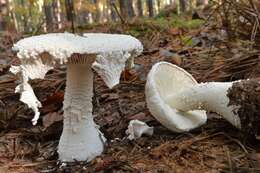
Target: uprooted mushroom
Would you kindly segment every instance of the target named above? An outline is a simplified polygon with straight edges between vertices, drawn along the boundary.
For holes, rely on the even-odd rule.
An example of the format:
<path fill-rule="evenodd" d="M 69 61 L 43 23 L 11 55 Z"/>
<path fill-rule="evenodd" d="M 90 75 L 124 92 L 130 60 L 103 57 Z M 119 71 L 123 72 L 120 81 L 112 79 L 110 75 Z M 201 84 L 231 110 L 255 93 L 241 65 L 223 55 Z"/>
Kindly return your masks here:
<path fill-rule="evenodd" d="M 166 62 L 161 62 L 154 65 L 151 71 L 149 72 L 146 85 L 146 99 L 148 107 L 153 116 L 169 129 L 177 132 L 188 131 L 203 124 L 206 120 L 206 116 L 205 112 L 194 112 L 200 110 L 204 110 L 218 113 L 238 129 L 250 128 L 251 129 L 258 129 L 259 117 L 260 110 L 259 105 L 260 95 L 259 90 L 253 105 L 251 102 L 251 105 L 255 108 L 245 114 L 246 106 L 249 105 L 245 103 L 246 100 L 243 95 L 236 95 L 232 94 L 236 88 L 235 86 L 243 83 L 247 83 L 247 81 L 223 82 L 210 82 L 198 84 L 194 78 L 189 73 L 177 66 Z M 260 82 L 258 80 L 251 88 L 251 92 L 249 89 L 247 93 L 252 92 L 255 88 L 255 94 L 260 86 Z M 235 96 L 241 98 L 236 98 L 236 99 L 245 101 L 234 101 Z M 248 124 L 245 124 L 244 119 L 248 120 Z M 255 135 L 259 132 L 259 130 L 253 134 Z M 250 120 L 254 120 L 254 123 Z"/>
<path fill-rule="evenodd" d="M 68 33 L 54 33 L 50 34 L 35 36 L 23 39 L 14 44 L 13 48 L 21 62 L 21 66 L 12 66 L 10 71 L 20 76 L 21 82 L 16 88 L 16 92 L 21 93 L 20 100 L 26 104 L 33 110 L 35 115 L 31 122 L 35 125 L 40 115 L 38 108 L 41 107 L 41 103 L 36 97 L 31 86 L 29 85 L 28 80 L 38 78 L 43 79 L 46 73 L 51 69 L 58 65 L 67 64 L 67 75 L 65 97 L 63 104 L 64 116 L 64 120 L 63 131 L 60 139 L 58 148 L 59 158 L 62 161 L 70 161 L 79 160 L 77 161 L 91 160 L 102 153 L 106 140 L 93 120 L 92 113 L 93 79 L 93 75 L 92 68 L 101 76 L 109 88 L 119 83 L 120 73 L 124 69 L 126 60 L 131 57 L 139 55 L 143 49 L 142 45 L 139 40 L 127 35 L 111 34 L 85 34 L 84 37 Z"/>

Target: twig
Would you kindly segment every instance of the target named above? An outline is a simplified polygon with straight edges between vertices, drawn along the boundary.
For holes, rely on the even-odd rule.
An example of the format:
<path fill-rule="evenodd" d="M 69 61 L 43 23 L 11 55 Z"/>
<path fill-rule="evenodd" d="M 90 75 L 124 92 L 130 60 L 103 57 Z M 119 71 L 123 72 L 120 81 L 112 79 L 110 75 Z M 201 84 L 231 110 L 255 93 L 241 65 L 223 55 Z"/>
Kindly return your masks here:
<path fill-rule="evenodd" d="M 121 15 L 116 6 L 114 2 L 111 3 L 112 6 L 115 10 L 120 19 L 122 24 L 125 24 L 126 22 L 122 16 Z"/>
<path fill-rule="evenodd" d="M 224 146 L 224 149 L 227 155 L 228 160 L 229 168 L 230 173 L 231 173 L 235 172 L 233 170 L 233 166 L 232 161 L 228 147 Z"/>

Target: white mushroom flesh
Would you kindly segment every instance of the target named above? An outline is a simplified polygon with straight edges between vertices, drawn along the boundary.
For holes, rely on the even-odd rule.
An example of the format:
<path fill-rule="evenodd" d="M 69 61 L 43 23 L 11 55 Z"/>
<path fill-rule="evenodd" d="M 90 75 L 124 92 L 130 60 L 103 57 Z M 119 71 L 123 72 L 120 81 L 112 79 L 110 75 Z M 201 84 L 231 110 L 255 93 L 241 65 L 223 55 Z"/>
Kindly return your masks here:
<path fill-rule="evenodd" d="M 233 82 L 210 82 L 206 83 L 202 83 L 187 89 L 185 89 L 167 98 L 167 103 L 172 106 L 182 111 L 199 110 L 205 110 L 217 113 L 222 116 L 233 125 L 238 128 L 241 128 L 241 124 L 239 116 L 235 113 L 239 108 L 241 106 L 229 106 L 229 98 L 227 97 L 228 89 L 232 87 Z"/>
<path fill-rule="evenodd" d="M 169 129 L 175 132 L 184 132 L 189 131 L 195 128 L 200 126 L 206 122 L 207 118 L 206 112 L 197 110 L 184 112 L 180 111 L 174 106 L 167 104 L 168 98 L 173 93 L 179 91 L 181 87 L 189 88 L 197 84 L 196 80 L 192 76 L 187 73 L 185 73 L 182 69 L 175 66 L 177 68 L 172 68 L 172 64 L 164 62 L 161 62 L 154 65 L 148 74 L 145 91 L 147 105 L 152 115 L 163 125 Z"/>
<path fill-rule="evenodd" d="M 229 99 L 227 95 L 228 91 L 232 86 L 233 82 L 211 82 L 198 84 L 190 74 L 183 69 L 175 65 L 165 62 L 161 62 L 154 65 L 148 76 L 146 86 L 146 99 L 148 107 L 153 116 L 159 120 L 166 127 L 176 132 L 180 132 L 190 130 L 203 124 L 203 119 L 205 119 L 206 114 L 197 111 L 202 110 L 217 113 L 222 116 L 233 125 L 238 128 L 241 128 L 241 123 L 237 112 L 240 106 L 229 105 Z"/>
<path fill-rule="evenodd" d="M 132 120 L 129 122 L 128 129 L 126 131 L 127 136 L 128 134 L 127 138 L 130 140 L 138 139 L 139 138 L 144 134 L 151 136 L 153 135 L 154 128 L 147 125 L 146 123 L 139 120 Z"/>
<path fill-rule="evenodd" d="M 119 51 L 118 52 L 108 53 L 104 53 L 97 55 L 96 61 L 94 62 L 92 66 L 95 71 L 100 75 L 108 87 L 111 88 L 117 84 L 119 83 L 120 77 L 121 72 L 124 70 L 126 61 L 130 56 L 131 55 L 127 52 Z"/>

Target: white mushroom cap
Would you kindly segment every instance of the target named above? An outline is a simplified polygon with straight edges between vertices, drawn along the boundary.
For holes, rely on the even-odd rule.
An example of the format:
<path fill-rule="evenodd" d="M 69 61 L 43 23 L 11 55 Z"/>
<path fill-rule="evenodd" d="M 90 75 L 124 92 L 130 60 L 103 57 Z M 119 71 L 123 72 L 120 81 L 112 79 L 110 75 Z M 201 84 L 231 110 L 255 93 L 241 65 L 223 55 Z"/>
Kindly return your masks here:
<path fill-rule="evenodd" d="M 120 75 L 125 66 L 126 60 L 131 56 L 137 56 L 143 51 L 143 47 L 140 41 L 133 37 L 128 35 L 113 34 L 91 33 L 81 36 L 69 33 L 51 33 L 42 35 L 34 36 L 20 40 L 13 46 L 13 50 L 17 52 L 17 57 L 21 60 L 20 73 L 23 78 L 34 79 L 38 78 L 43 79 L 46 73 L 56 65 L 54 64 L 64 64 L 71 60 L 80 59 L 80 61 L 76 61 L 76 63 L 80 63 L 82 61 L 95 57 L 95 61 L 92 65 L 92 67 L 102 78 L 109 88 L 110 88 L 119 83 Z M 28 105 L 36 105 L 39 101 L 36 99 L 29 99 L 26 103 Z M 26 95 L 31 95 L 31 98 L 36 98 L 32 90 L 28 90 Z M 32 109 L 35 110 L 35 115 L 39 114 L 38 109 L 33 106 Z M 27 81 L 23 81 L 19 88 L 28 84 Z M 22 96 L 25 91 L 16 89 Z M 16 71 L 17 75 L 19 72 L 11 67 L 11 71 Z"/>
<path fill-rule="evenodd" d="M 30 58 L 35 57 L 40 54 L 46 52 L 53 56 L 53 58 L 60 60 L 64 62 L 73 54 L 77 53 L 78 54 L 98 54 L 111 52 L 118 51 L 130 52 L 134 51 L 140 54 L 143 49 L 142 45 L 139 40 L 129 35 L 113 34 L 92 33 L 84 34 L 84 37 L 77 35 L 69 33 L 51 33 L 49 34 L 39 35 L 23 39 L 14 44 L 13 49 L 18 52 L 17 54 L 19 58 L 23 59 L 24 58 Z"/>
<path fill-rule="evenodd" d="M 171 130 L 177 132 L 182 132 L 191 130 L 205 123 L 207 119 L 206 111 L 195 110 L 186 112 L 178 111 L 173 104 L 169 104 L 168 98 L 170 98 L 175 94 L 181 91 L 182 89 L 189 88 L 197 84 L 196 80 L 189 74 L 177 66 L 171 64 L 166 62 L 161 62 L 154 65 L 148 75 L 147 80 L 145 92 L 147 105 L 152 115 L 161 123 L 166 127 Z"/>
<path fill-rule="evenodd" d="M 39 35 L 23 39 L 14 44 L 13 50 L 17 51 L 17 55 L 21 60 L 28 72 L 29 79 L 41 78 L 57 63 L 62 64 L 67 62 L 71 56 L 76 54 L 83 55 L 96 55 L 96 60 L 93 64 L 94 69 L 103 79 L 107 85 L 110 88 L 119 83 L 120 73 L 124 69 L 126 60 L 131 56 L 137 56 L 143 51 L 143 47 L 140 41 L 132 36 L 119 34 L 114 34 L 92 33 L 84 34 L 84 37 L 69 33 L 49 33 L 51 34 Z"/>

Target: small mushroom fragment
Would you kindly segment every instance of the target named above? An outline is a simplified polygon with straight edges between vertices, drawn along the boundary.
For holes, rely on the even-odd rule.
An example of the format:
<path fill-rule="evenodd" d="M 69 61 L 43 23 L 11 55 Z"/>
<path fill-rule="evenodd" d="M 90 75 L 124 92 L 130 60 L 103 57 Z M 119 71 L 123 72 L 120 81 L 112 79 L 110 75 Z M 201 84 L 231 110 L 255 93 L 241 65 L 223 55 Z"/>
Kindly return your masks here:
<path fill-rule="evenodd" d="M 192 111 L 203 110 L 215 112 L 222 116 L 234 126 L 237 128 L 241 129 L 241 116 L 238 111 L 241 107 L 241 104 L 230 104 L 230 99 L 227 94 L 235 83 L 239 83 L 242 81 L 230 82 L 210 82 L 197 84 L 190 74 L 183 69 L 172 64 L 164 62 L 161 62 L 154 65 L 148 76 L 148 80 L 146 86 L 146 98 L 148 106 L 152 114 L 164 125 L 170 129 L 175 131 L 176 126 L 186 126 L 181 123 L 186 123 L 187 129 L 190 129 L 195 127 L 201 125 L 207 114 L 185 116 L 184 114 Z M 187 119 L 195 118 L 201 121 L 191 121 L 196 123 L 191 124 Z M 179 114 L 183 114 L 183 116 L 176 116 L 176 110 L 179 110 Z M 160 99 L 163 100 L 163 103 L 154 101 Z M 168 118 L 168 122 L 164 121 Z M 158 99 L 158 95 L 161 97 Z"/>
<path fill-rule="evenodd" d="M 169 129 L 175 132 L 184 132 L 189 131 L 205 123 L 207 119 L 206 111 L 201 111 L 197 110 L 184 112 L 178 110 L 174 104 L 169 104 L 169 98 L 171 98 L 174 93 L 178 93 L 184 88 L 190 88 L 197 85 L 196 80 L 189 74 L 182 69 L 176 66 L 166 62 L 159 62 L 153 66 L 148 75 L 145 90 L 146 99 L 147 105 L 152 115 L 162 124 Z"/>
<path fill-rule="evenodd" d="M 12 66 L 10 71 L 21 76 L 21 84 L 16 88 L 16 92 L 20 92 L 21 96 L 20 100 L 28 105 L 34 111 L 35 115 L 32 121 L 35 126 L 40 114 L 38 109 L 41 105 L 28 82 L 29 79 L 43 78 L 48 71 L 58 65 L 66 64 L 67 68 L 67 75 L 65 96 L 63 104 L 64 116 L 64 120 L 63 131 L 60 139 L 58 148 L 59 158 L 63 162 L 91 160 L 102 153 L 106 140 L 93 120 L 92 113 L 93 79 L 93 75 L 92 68 L 99 74 L 110 88 L 119 83 L 120 73 L 124 69 L 126 60 L 131 56 L 139 55 L 143 49 L 142 44 L 135 38 L 127 35 L 109 34 L 85 34 L 84 37 L 68 33 L 53 33 L 43 35 L 35 36 L 23 39 L 14 44 L 13 49 L 17 51 L 17 55 L 21 62 L 21 66 Z"/>
<path fill-rule="evenodd" d="M 153 129 L 154 131 L 153 127 L 149 127 L 146 123 L 139 120 L 131 120 L 129 123 L 127 131 L 126 129 L 126 133 L 128 136 L 127 138 L 130 140 L 137 139 L 139 138 L 144 134 L 151 136 L 153 135 Z"/>

